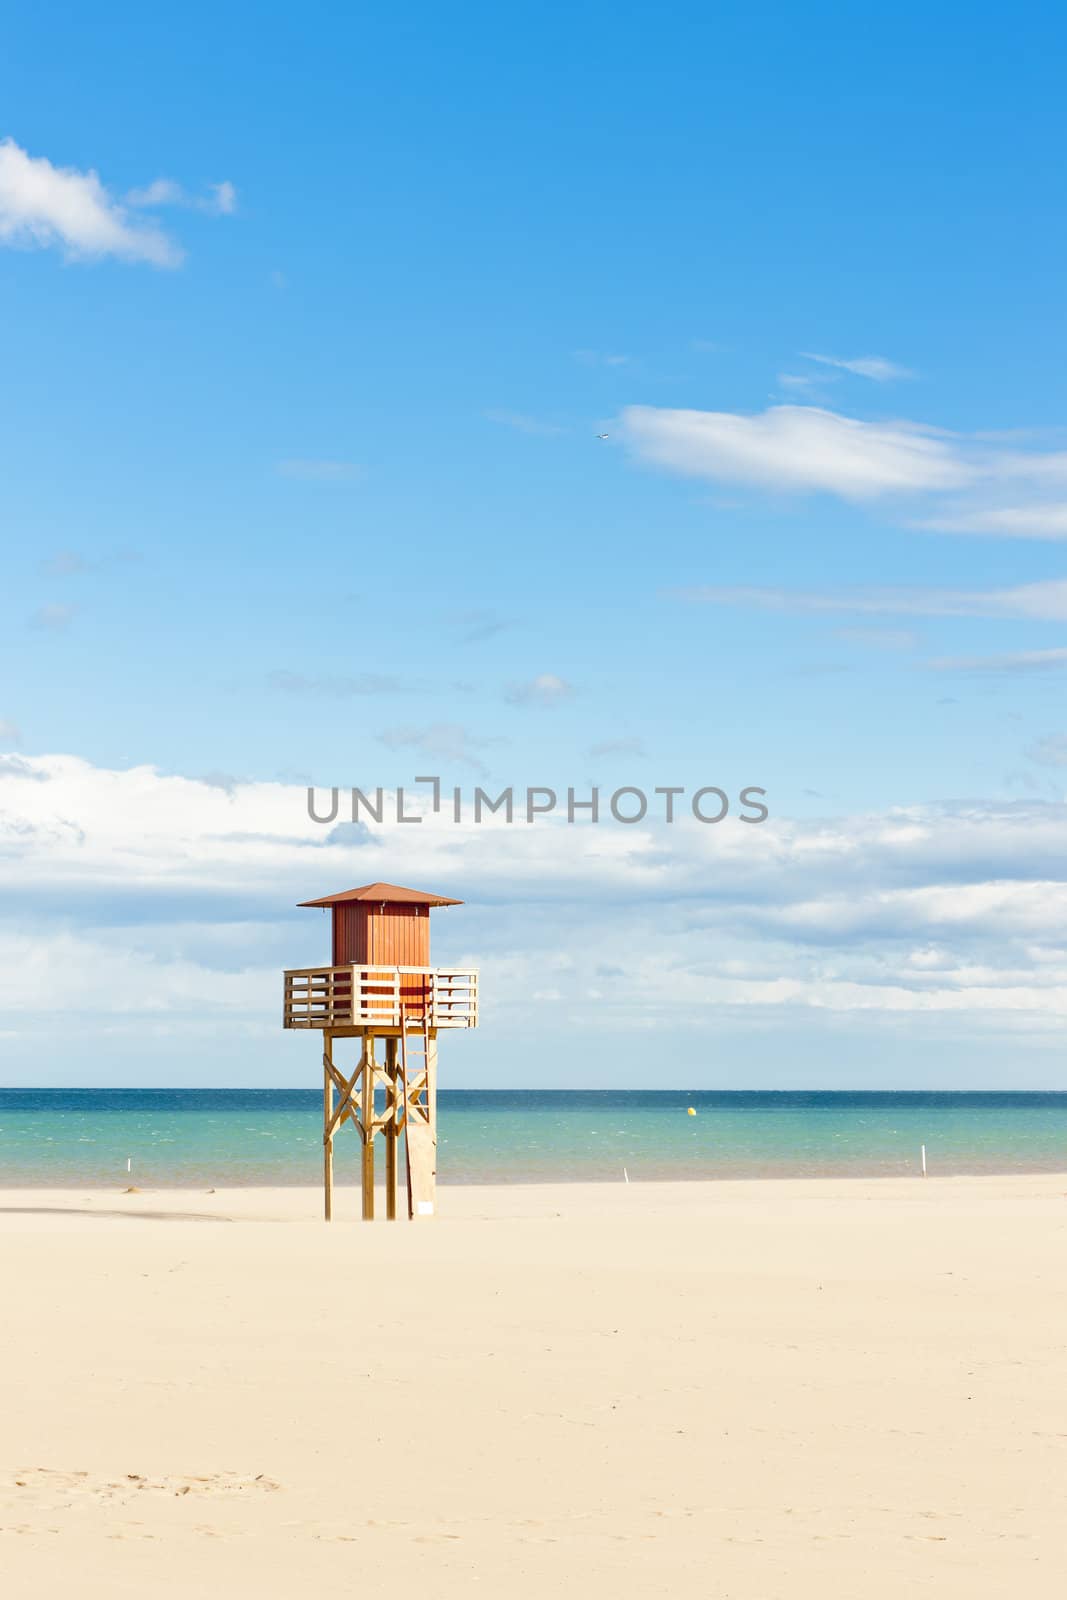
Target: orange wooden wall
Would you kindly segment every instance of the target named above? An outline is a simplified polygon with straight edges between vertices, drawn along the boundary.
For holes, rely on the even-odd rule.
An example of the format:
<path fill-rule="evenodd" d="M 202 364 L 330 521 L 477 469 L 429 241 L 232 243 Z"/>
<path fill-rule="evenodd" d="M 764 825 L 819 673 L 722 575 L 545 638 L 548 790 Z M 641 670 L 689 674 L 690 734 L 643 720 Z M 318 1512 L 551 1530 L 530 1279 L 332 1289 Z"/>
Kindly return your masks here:
<path fill-rule="evenodd" d="M 367 962 L 367 903 L 355 901 L 340 904 L 332 907 L 333 925 L 333 946 L 332 965 Z"/>
<path fill-rule="evenodd" d="M 333 907 L 333 965 L 344 965 L 348 963 L 424 967 L 430 966 L 429 908 L 423 905 L 387 903 L 384 908 L 375 903 L 355 901 Z"/>
<path fill-rule="evenodd" d="M 383 913 L 380 907 L 369 907 L 370 960 L 377 964 L 425 967 L 430 966 L 429 921 L 429 907 L 409 904 L 387 904 Z"/>

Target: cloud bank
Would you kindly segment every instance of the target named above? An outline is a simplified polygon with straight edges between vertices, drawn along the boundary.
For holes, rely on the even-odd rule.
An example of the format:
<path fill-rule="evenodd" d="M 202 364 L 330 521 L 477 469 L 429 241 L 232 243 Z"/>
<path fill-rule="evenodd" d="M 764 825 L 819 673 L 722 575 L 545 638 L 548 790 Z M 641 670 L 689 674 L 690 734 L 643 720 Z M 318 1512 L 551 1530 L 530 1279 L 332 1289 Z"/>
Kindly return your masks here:
<path fill-rule="evenodd" d="M 422 804 L 420 825 L 319 826 L 308 819 L 304 789 L 283 783 L 216 783 L 163 774 L 152 768 L 102 769 L 70 756 L 18 757 L 0 775 L 0 846 L 7 890 L 0 920 L 0 1027 L 10 1034 L 53 1025 L 57 1013 L 117 1032 L 156 1018 L 172 1030 L 274 1028 L 281 967 L 327 960 L 323 929 L 293 905 L 308 896 L 380 878 L 424 884 L 467 901 L 464 919 L 441 927 L 447 958 L 481 963 L 499 1040 L 547 1021 L 535 994 L 551 984 L 555 1019 L 596 1026 L 608 983 L 613 1024 L 651 1028 L 684 1017 L 688 1025 L 716 1026 L 725 1015 L 789 1031 L 798 1016 L 882 1016 L 924 1038 L 933 1016 L 1007 1037 L 1057 1032 L 1067 1014 L 1067 958 L 1061 936 L 1067 910 L 1066 805 L 1052 802 L 970 803 L 802 822 L 774 817 L 759 829 L 689 824 L 641 829 L 546 825 L 515 829 L 495 819 L 457 825 Z"/>

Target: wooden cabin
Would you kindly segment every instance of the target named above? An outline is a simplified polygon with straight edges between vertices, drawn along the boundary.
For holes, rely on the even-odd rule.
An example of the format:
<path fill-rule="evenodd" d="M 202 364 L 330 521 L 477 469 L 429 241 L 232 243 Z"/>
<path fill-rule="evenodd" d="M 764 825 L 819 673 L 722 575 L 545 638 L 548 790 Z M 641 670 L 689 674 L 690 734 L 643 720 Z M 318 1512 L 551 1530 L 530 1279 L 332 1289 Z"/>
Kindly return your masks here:
<path fill-rule="evenodd" d="M 462 904 L 455 900 L 380 882 L 299 904 L 305 907 L 331 908 L 332 914 L 332 959 L 334 965 L 357 964 L 400 965 L 429 968 L 430 963 L 430 908 Z"/>
<path fill-rule="evenodd" d="M 379 882 L 300 903 L 302 907 L 330 909 L 331 915 L 332 966 L 287 971 L 284 1025 L 288 1028 L 380 1025 L 384 1029 L 399 1029 L 401 1006 L 409 1026 L 426 1019 L 431 1027 L 475 1027 L 477 1008 L 477 973 L 432 968 L 430 956 L 430 908 L 459 905 L 462 901 L 391 884 Z"/>

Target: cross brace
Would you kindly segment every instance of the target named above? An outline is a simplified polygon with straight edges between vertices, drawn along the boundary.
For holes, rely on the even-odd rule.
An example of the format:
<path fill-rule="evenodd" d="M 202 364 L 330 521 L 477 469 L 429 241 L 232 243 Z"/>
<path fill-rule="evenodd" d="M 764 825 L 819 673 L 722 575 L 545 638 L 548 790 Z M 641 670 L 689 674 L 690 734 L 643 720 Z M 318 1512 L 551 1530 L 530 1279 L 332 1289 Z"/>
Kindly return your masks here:
<path fill-rule="evenodd" d="M 324 1213 L 327 1221 L 332 1220 L 333 1170 L 333 1141 L 337 1130 L 349 1122 L 361 1139 L 362 1212 L 364 1220 L 373 1220 L 375 1201 L 374 1164 L 375 1137 L 381 1132 L 385 1142 L 386 1218 L 396 1219 L 399 1175 L 398 1146 L 403 1135 L 407 1154 L 407 1212 L 409 1217 L 432 1216 L 434 1207 L 436 1132 L 436 1040 L 423 1019 L 405 1023 L 398 1036 L 386 1036 L 384 1065 L 376 1060 L 374 1033 L 366 1029 L 361 1035 L 361 1056 L 349 1077 L 334 1063 L 334 1032 L 323 1031 L 323 1077 Z M 384 1107 L 379 1111 L 375 1105 L 377 1089 L 384 1090 Z"/>

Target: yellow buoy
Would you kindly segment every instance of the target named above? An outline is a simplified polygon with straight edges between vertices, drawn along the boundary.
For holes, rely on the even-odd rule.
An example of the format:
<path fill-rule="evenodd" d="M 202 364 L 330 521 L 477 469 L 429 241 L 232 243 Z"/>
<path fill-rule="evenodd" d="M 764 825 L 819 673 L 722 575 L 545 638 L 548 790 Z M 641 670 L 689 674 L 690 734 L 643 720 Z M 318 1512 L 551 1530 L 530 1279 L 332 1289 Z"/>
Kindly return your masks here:
<path fill-rule="evenodd" d="M 694 1116 L 697 1114 L 695 1108 L 691 1107 L 687 1107 L 687 1114 L 690 1116 Z"/>

